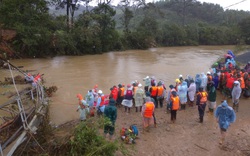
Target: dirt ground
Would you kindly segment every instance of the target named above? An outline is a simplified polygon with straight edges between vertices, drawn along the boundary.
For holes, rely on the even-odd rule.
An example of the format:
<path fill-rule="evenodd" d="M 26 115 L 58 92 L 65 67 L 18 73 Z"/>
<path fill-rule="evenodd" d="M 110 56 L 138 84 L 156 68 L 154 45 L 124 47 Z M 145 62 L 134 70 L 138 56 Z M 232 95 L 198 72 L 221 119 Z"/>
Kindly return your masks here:
<path fill-rule="evenodd" d="M 231 125 L 228 131 L 224 145 L 219 145 L 220 132 L 214 116 L 208 113 L 205 114 L 204 123 L 198 123 L 198 112 L 197 107 L 189 107 L 185 110 L 179 111 L 177 113 L 177 120 L 175 124 L 170 124 L 170 114 L 166 113 L 165 108 L 157 108 L 155 112 L 158 124 L 156 129 L 152 124 L 150 131 L 142 133 L 142 119 L 139 112 L 136 113 L 134 107 L 129 115 L 125 113 L 123 108 L 118 108 L 118 116 L 116 124 L 116 137 L 119 137 L 119 130 L 123 127 L 128 127 L 132 124 L 137 124 L 140 133 L 135 145 L 126 145 L 127 148 L 131 155 L 142 156 L 182 156 L 196 155 L 217 156 L 233 156 L 250 155 L 250 114 L 249 99 L 241 98 L 239 110 L 236 115 L 237 117 L 236 122 Z M 217 104 L 220 104 L 221 99 L 220 92 L 217 92 Z M 228 102 L 231 107 L 233 105 L 230 98 Z M 119 151 L 116 155 L 122 155 Z"/>

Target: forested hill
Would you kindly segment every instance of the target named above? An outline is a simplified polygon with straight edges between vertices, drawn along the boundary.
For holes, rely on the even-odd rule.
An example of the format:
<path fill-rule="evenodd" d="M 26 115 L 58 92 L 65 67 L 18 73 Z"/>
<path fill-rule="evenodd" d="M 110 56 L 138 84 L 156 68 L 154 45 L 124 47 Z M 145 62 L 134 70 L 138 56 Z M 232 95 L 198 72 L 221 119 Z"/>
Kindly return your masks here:
<path fill-rule="evenodd" d="M 188 0 L 167 0 L 163 1 L 159 1 L 155 3 L 149 3 L 142 7 L 136 8 L 136 6 L 132 7 L 132 6 L 128 8 L 134 12 L 134 16 L 131 22 L 132 25 L 136 25 L 145 15 L 153 18 L 157 20 L 160 24 L 167 23 L 173 23 L 184 26 L 197 24 L 198 23 L 204 23 L 216 26 L 221 25 L 228 26 L 237 25 L 241 20 L 246 18 L 250 16 L 250 12 L 241 10 L 232 10 L 228 9 L 224 10 L 220 5 L 211 3 L 205 3 L 207 2 L 202 3 L 198 1 Z M 116 6 L 116 11 L 115 20 L 116 18 L 118 28 L 122 27 L 120 18 L 123 16 L 122 8 L 123 9 L 125 8 L 122 6 Z"/>
<path fill-rule="evenodd" d="M 225 10 L 219 5 L 208 3 L 202 3 L 196 0 L 171 0 L 159 1 L 155 3 L 145 3 L 145 0 L 121 0 L 118 6 L 112 6 L 109 0 L 99 0 L 97 6 L 89 6 L 89 0 L 80 0 L 76 3 L 72 0 L 0 0 L 0 29 L 9 29 L 16 32 L 16 36 L 12 39 L 4 40 L 5 37 L 0 36 L 0 54 L 5 52 L 6 47 L 19 56 L 37 57 L 61 55 L 73 55 L 94 54 L 116 50 L 135 49 L 145 49 L 150 47 L 163 46 L 211 45 L 223 45 L 250 44 L 250 12 L 235 10 Z"/>

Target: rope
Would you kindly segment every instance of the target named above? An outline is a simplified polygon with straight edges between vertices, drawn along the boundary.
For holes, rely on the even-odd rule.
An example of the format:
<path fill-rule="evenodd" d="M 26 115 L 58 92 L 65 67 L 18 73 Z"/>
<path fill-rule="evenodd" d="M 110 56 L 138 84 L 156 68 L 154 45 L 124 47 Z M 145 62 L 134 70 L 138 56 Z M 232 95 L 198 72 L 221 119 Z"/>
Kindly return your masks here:
<path fill-rule="evenodd" d="M 24 124 L 24 125 L 25 130 L 28 126 L 27 119 L 25 113 L 22 111 L 24 111 L 21 103 L 18 102 L 18 106 L 21 112 L 20 111 L 21 116 L 24 121 L 23 120 Z M 18 96 L 20 99 L 19 101 L 21 102 L 21 100 L 20 95 L 16 86 L 12 70 L 10 66 L 10 64 L 8 61 L 8 65 L 11 75 L 14 87 Z"/>
<path fill-rule="evenodd" d="M 242 0 L 242 1 L 232 4 L 226 7 L 223 8 L 226 9 L 233 6 L 237 5 L 246 1 L 247 0 Z"/>

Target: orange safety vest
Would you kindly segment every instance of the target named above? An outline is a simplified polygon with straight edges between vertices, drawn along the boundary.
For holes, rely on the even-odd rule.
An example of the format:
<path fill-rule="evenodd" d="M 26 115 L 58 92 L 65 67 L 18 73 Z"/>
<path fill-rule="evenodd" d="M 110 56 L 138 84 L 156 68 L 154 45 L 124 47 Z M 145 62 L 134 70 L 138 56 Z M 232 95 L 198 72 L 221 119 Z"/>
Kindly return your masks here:
<path fill-rule="evenodd" d="M 121 93 L 120 97 L 121 96 L 124 96 L 124 90 L 125 90 L 123 86 L 121 89 L 120 87 Z"/>
<path fill-rule="evenodd" d="M 101 97 L 101 101 L 99 107 L 100 105 L 100 107 L 104 105 L 105 101 L 105 96 L 103 94 Z"/>
<path fill-rule="evenodd" d="M 162 96 L 163 94 L 164 89 L 163 86 L 158 86 L 157 89 L 157 96 Z"/>
<path fill-rule="evenodd" d="M 212 76 L 210 74 L 207 78 L 211 80 L 212 82 Z"/>
<path fill-rule="evenodd" d="M 133 92 L 135 93 L 138 88 L 136 85 L 134 88 L 133 86 Z"/>
<path fill-rule="evenodd" d="M 245 88 L 245 82 L 243 78 L 244 77 L 242 77 L 237 80 L 240 82 L 240 86 L 242 89 Z"/>
<path fill-rule="evenodd" d="M 156 96 L 157 94 L 157 87 L 156 86 L 152 86 L 151 89 L 151 96 Z"/>
<path fill-rule="evenodd" d="M 151 118 L 153 115 L 154 107 L 154 103 L 152 102 L 148 102 L 144 104 L 146 105 L 145 106 L 144 117 Z"/>
<path fill-rule="evenodd" d="M 171 97 L 172 105 L 172 110 L 178 110 L 179 109 L 179 105 L 180 101 L 178 96 L 174 97 Z"/>
<path fill-rule="evenodd" d="M 203 104 L 207 102 L 207 98 L 208 94 L 204 91 L 202 92 L 200 92 L 196 94 L 201 96 L 200 103 L 201 104 Z"/>

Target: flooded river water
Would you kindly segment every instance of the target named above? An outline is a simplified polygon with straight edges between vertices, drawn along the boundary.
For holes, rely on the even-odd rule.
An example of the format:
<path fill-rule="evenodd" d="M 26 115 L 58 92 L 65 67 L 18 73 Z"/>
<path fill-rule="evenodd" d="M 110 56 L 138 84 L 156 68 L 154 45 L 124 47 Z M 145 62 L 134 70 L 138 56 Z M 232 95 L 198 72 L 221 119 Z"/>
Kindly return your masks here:
<path fill-rule="evenodd" d="M 38 72 L 43 74 L 46 82 L 46 86 L 50 86 L 54 85 L 58 87 L 58 90 L 51 99 L 50 112 L 52 122 L 57 125 L 79 117 L 79 115 L 76 111 L 78 102 L 76 98 L 76 93 L 86 94 L 88 90 L 93 88 L 95 84 L 98 84 L 98 89 L 102 89 L 105 94 L 109 94 L 109 88 L 120 83 L 127 84 L 134 80 L 137 80 L 143 84 L 142 79 L 147 76 L 154 76 L 158 80 L 163 80 L 167 86 L 175 83 L 174 80 L 181 74 L 185 77 L 188 75 L 195 76 L 195 74 L 208 71 L 211 64 L 220 57 L 228 50 L 234 48 L 231 46 L 199 46 L 195 47 L 177 47 L 157 48 L 146 50 L 132 50 L 120 52 L 111 52 L 99 55 L 73 56 L 65 56 L 43 59 L 32 59 L 12 60 L 11 63 L 17 66 L 24 66 L 23 70 L 35 70 L 34 74 L 38 73 Z M 10 75 L 8 70 L 1 70 L 0 80 Z M 4 97 L 0 96 L 0 102 L 4 102 Z"/>

